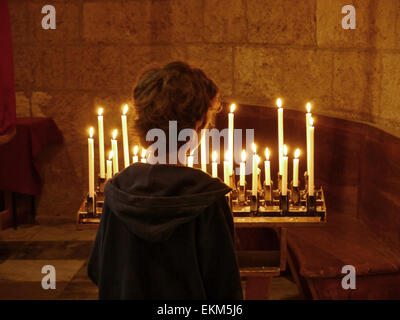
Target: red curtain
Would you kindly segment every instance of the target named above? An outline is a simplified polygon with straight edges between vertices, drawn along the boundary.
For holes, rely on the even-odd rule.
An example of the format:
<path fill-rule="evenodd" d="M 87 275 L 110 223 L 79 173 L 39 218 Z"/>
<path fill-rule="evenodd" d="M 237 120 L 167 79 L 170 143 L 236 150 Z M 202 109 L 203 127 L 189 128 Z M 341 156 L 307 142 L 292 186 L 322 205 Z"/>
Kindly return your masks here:
<path fill-rule="evenodd" d="M 12 137 L 15 133 L 16 115 L 16 111 L 15 90 L 14 86 L 13 63 L 11 30 L 7 0 L 0 0 L 0 143 L 8 138 Z"/>

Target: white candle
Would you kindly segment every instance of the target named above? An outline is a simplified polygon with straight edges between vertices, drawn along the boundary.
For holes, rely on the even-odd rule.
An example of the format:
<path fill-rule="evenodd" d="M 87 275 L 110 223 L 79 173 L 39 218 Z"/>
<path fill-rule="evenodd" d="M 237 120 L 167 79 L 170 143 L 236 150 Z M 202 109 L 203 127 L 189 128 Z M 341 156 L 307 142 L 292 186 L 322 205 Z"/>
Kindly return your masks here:
<path fill-rule="evenodd" d="M 212 154 L 212 177 L 217 178 L 218 176 L 217 158 L 217 153 L 215 150 Z"/>
<path fill-rule="evenodd" d="M 89 133 L 90 137 L 88 139 L 88 161 L 89 181 L 89 197 L 93 198 L 94 196 L 94 169 L 94 142 L 93 135 L 94 131 L 93 127 L 90 127 Z"/>
<path fill-rule="evenodd" d="M 142 148 L 141 155 L 141 162 L 143 163 L 147 163 L 146 155 L 147 151 L 146 149 Z"/>
<path fill-rule="evenodd" d="M 270 162 L 269 157 L 270 159 L 270 153 L 268 147 L 267 149 L 266 147 L 265 152 L 266 159 L 264 163 L 265 167 L 265 185 L 269 186 L 271 185 L 270 168 Z"/>
<path fill-rule="evenodd" d="M 247 155 L 245 150 L 242 150 L 240 166 L 240 178 L 239 182 L 240 186 L 244 186 L 245 184 L 245 163 Z"/>
<path fill-rule="evenodd" d="M 287 189 L 288 171 L 288 164 L 287 149 L 286 145 L 283 146 L 283 150 L 282 167 L 283 165 L 282 172 L 282 195 L 285 196 L 287 195 Z"/>
<path fill-rule="evenodd" d="M 113 174 L 115 174 L 119 172 L 118 155 L 118 147 L 116 138 L 118 133 L 118 131 L 116 128 L 113 132 L 113 137 L 111 140 L 112 149 L 113 153 Z"/>
<path fill-rule="evenodd" d="M 298 187 L 299 185 L 298 175 L 299 171 L 299 159 L 298 159 L 300 155 L 300 149 L 296 149 L 294 156 L 293 163 L 293 185 L 294 187 Z"/>
<path fill-rule="evenodd" d="M 201 133 L 201 170 L 207 173 L 207 158 L 206 141 L 206 130 L 203 129 Z"/>
<path fill-rule="evenodd" d="M 253 152 L 252 163 L 252 195 L 255 196 L 257 195 L 258 174 L 257 160 L 256 147 L 256 146 L 253 142 L 252 147 Z"/>
<path fill-rule="evenodd" d="M 307 157 L 307 172 L 309 172 L 309 168 L 310 150 L 309 126 L 311 115 L 312 117 L 311 110 L 311 104 L 309 101 L 306 106 L 307 111 L 306 116 L 306 143 L 307 151 L 306 149 Z"/>
<path fill-rule="evenodd" d="M 137 163 L 138 161 L 138 150 L 139 148 L 136 144 L 133 149 L 133 157 L 132 159 L 133 163 Z"/>
<path fill-rule="evenodd" d="M 107 180 L 112 178 L 113 173 L 112 170 L 112 165 L 113 151 L 110 151 L 109 153 L 109 157 L 107 161 Z"/>
<path fill-rule="evenodd" d="M 99 149 L 100 169 L 100 178 L 105 178 L 105 163 L 104 144 L 104 133 L 103 114 L 103 108 L 99 108 L 98 111 L 98 125 L 99 145 Z"/>
<path fill-rule="evenodd" d="M 309 187 L 308 185 L 309 195 L 313 196 L 314 194 L 314 125 L 313 127 L 314 121 L 312 117 L 311 116 L 309 126 L 310 146 L 310 155 L 309 166 L 308 179 Z"/>
<path fill-rule="evenodd" d="M 283 154 L 282 156 L 283 151 L 283 147 L 284 141 L 283 136 L 283 114 L 282 101 L 279 97 L 276 102 L 276 104 L 278 108 L 278 139 L 279 167 L 279 172 L 282 176 L 282 160 Z"/>
<path fill-rule="evenodd" d="M 224 183 L 228 185 L 230 185 L 230 154 L 228 150 L 225 154 L 225 157 L 223 165 L 224 165 Z"/>
<path fill-rule="evenodd" d="M 260 158 L 257 154 L 256 160 L 257 164 L 257 188 L 260 189 L 261 189 L 262 185 L 261 184 L 261 169 L 258 167 L 260 163 Z"/>
<path fill-rule="evenodd" d="M 123 140 L 124 160 L 125 168 L 129 166 L 130 165 L 129 154 L 129 145 L 128 141 L 127 124 L 127 118 L 126 114 L 128 110 L 128 106 L 129 105 L 125 104 L 123 110 L 123 114 L 121 115 L 122 127 Z"/>
<path fill-rule="evenodd" d="M 228 148 L 230 164 L 230 175 L 232 175 L 234 171 L 233 172 L 234 166 L 233 168 L 234 152 L 234 113 L 236 106 L 237 105 L 233 103 L 230 107 L 230 112 L 228 115 Z"/>

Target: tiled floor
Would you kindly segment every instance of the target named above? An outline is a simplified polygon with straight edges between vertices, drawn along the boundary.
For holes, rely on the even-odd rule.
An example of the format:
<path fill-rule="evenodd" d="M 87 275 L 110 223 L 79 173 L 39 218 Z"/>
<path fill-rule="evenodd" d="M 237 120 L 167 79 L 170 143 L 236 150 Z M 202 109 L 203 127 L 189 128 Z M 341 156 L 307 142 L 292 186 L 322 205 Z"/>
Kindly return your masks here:
<path fill-rule="evenodd" d="M 87 276 L 86 269 L 86 263 L 96 231 L 92 230 L 77 231 L 74 224 L 70 223 L 53 225 L 32 225 L 20 226 L 17 230 L 11 229 L 0 231 L 0 299 L 97 299 L 97 289 Z M 286 277 L 273 278 L 270 299 L 299 299 L 299 293 L 294 283 Z M 56 270 L 56 290 L 44 290 L 41 285 L 41 280 L 46 275 L 41 272 L 44 265 L 53 265 Z"/>

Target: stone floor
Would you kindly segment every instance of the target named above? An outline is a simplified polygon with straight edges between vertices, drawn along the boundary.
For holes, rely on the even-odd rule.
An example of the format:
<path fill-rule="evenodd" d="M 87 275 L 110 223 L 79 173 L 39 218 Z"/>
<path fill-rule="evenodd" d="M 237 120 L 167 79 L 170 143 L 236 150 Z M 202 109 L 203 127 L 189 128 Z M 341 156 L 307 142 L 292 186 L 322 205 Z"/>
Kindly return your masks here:
<path fill-rule="evenodd" d="M 0 231 L 0 299 L 97 299 L 97 288 L 87 276 L 86 269 L 87 260 L 96 231 L 92 230 L 77 231 L 73 223 L 64 223 L 48 225 L 22 225 L 17 230 L 9 229 Z M 300 299 L 299 293 L 294 282 L 287 277 L 273 278 L 270 298 L 275 300 L 288 299 Z M 56 270 L 56 290 L 42 290 L 41 281 L 44 276 L 41 272 L 44 265 L 53 265 Z"/>

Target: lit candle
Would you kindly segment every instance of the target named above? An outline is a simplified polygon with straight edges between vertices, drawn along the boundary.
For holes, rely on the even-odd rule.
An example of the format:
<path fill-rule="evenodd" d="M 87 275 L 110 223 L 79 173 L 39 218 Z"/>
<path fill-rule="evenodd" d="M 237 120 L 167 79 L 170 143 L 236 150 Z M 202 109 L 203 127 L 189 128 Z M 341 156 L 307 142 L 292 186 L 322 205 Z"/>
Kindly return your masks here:
<path fill-rule="evenodd" d="M 307 172 L 309 172 L 309 168 L 310 150 L 310 146 L 309 129 L 309 125 L 312 114 L 311 113 L 311 104 L 309 101 L 306 105 L 307 112 L 306 115 L 306 134 L 307 158 Z"/>
<path fill-rule="evenodd" d="M 94 131 L 93 127 L 90 127 L 89 131 L 88 146 L 88 161 L 89 181 L 89 197 L 93 198 L 94 196 L 94 146 L 94 142 L 93 135 Z"/>
<path fill-rule="evenodd" d="M 228 185 L 230 185 L 230 154 L 228 150 L 225 154 L 224 163 L 224 183 Z"/>
<path fill-rule="evenodd" d="M 112 171 L 112 165 L 113 151 L 111 151 L 110 150 L 109 155 L 107 162 L 107 179 L 111 179 L 112 177 L 113 172 Z"/>
<path fill-rule="evenodd" d="M 312 117 L 311 116 L 309 126 L 310 149 L 309 153 L 310 155 L 309 166 L 308 179 L 309 187 L 308 185 L 309 195 L 313 196 L 314 194 L 314 121 Z"/>
<path fill-rule="evenodd" d="M 143 163 L 147 163 L 146 155 L 147 151 L 145 148 L 142 148 L 141 155 L 141 162 Z"/>
<path fill-rule="evenodd" d="M 271 185 L 270 168 L 270 163 L 269 156 L 270 158 L 270 153 L 268 147 L 267 149 L 266 147 L 265 152 L 266 159 L 264 165 L 265 163 L 265 185 L 269 186 Z"/>
<path fill-rule="evenodd" d="M 247 155 L 245 150 L 243 148 L 241 156 L 240 169 L 240 181 L 239 179 L 240 186 L 244 186 L 245 184 L 245 163 Z"/>
<path fill-rule="evenodd" d="M 293 162 L 293 185 L 294 187 L 298 187 L 299 185 L 298 175 L 299 171 L 299 159 L 298 159 L 300 155 L 300 149 L 296 149 L 295 152 Z"/>
<path fill-rule="evenodd" d="M 252 145 L 253 154 L 252 163 L 252 195 L 255 196 L 257 195 L 258 174 L 258 165 L 257 161 L 256 146 L 254 142 Z"/>
<path fill-rule="evenodd" d="M 98 124 L 99 144 L 99 148 L 100 168 L 100 178 L 105 178 L 105 163 L 104 144 L 104 134 L 103 115 L 103 108 L 99 108 L 98 111 Z"/>
<path fill-rule="evenodd" d="M 283 150 L 282 167 L 283 165 L 282 172 L 282 195 L 285 196 L 287 195 L 287 189 L 288 171 L 288 164 L 287 149 L 286 145 L 283 146 Z"/>
<path fill-rule="evenodd" d="M 284 137 L 283 130 L 283 114 L 282 101 L 279 97 L 276 102 L 276 105 L 278 109 L 278 142 L 279 162 L 279 172 L 282 176 L 282 157 L 284 140 L 283 137 Z"/>
<path fill-rule="evenodd" d="M 234 113 L 236 106 L 234 102 L 230 107 L 230 112 L 228 115 L 228 146 L 230 165 L 230 173 L 228 174 L 232 175 L 233 173 L 234 147 Z"/>
<path fill-rule="evenodd" d="M 123 108 L 123 114 L 121 115 L 122 125 L 123 142 L 124 156 L 124 160 L 125 168 L 129 166 L 130 165 L 129 154 L 129 145 L 128 141 L 127 124 L 127 118 L 126 114 L 128 110 L 128 106 L 126 103 Z"/>
<path fill-rule="evenodd" d="M 112 149 L 113 153 L 113 174 L 115 174 L 119 172 L 118 157 L 118 147 L 116 138 L 118 133 L 118 131 L 116 128 L 113 132 L 113 136 L 111 140 Z"/>
<path fill-rule="evenodd" d="M 217 178 L 218 176 L 217 158 L 217 153 L 215 150 L 212 154 L 212 177 Z"/>
<path fill-rule="evenodd" d="M 133 163 L 137 163 L 138 161 L 138 150 L 139 148 L 136 144 L 133 149 L 133 156 L 132 161 L 133 159 Z"/>
<path fill-rule="evenodd" d="M 207 158 L 206 141 L 206 133 L 205 135 L 206 130 L 203 129 L 201 135 L 201 170 L 207 173 Z"/>

